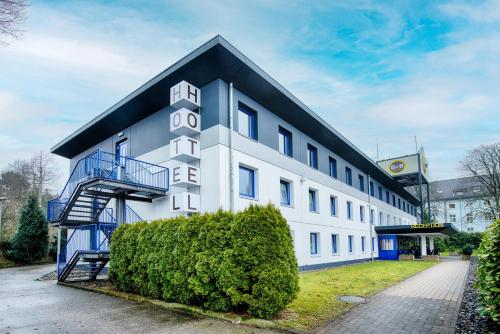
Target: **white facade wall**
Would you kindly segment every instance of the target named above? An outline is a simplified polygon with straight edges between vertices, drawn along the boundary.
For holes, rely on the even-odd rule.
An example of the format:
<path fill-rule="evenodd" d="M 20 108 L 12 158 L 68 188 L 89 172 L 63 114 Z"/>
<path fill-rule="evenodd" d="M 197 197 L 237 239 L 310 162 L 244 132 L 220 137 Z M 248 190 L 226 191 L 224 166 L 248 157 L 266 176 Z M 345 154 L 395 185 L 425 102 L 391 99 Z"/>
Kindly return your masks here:
<path fill-rule="evenodd" d="M 472 201 L 469 199 L 451 199 L 447 200 L 433 200 L 433 213 L 436 219 L 440 223 L 452 223 L 459 231 L 466 232 L 484 232 L 493 221 L 485 219 L 483 215 L 478 213 L 482 203 L 480 199 L 476 201 Z"/>
<path fill-rule="evenodd" d="M 293 234 L 295 248 L 299 266 L 318 266 L 347 261 L 359 261 L 369 259 L 371 255 L 370 225 L 375 242 L 373 257 L 378 257 L 378 248 L 374 226 L 369 224 L 369 195 L 327 175 L 260 143 L 233 132 L 234 188 L 234 207 L 237 212 L 252 204 L 263 204 L 272 203 L 281 210 L 288 222 Z M 203 131 L 200 136 L 201 150 L 200 168 L 201 172 L 201 184 L 198 190 L 194 188 L 190 191 L 199 191 L 201 200 L 201 212 L 213 212 L 220 208 L 230 209 L 229 128 L 218 125 Z M 374 211 L 374 225 L 388 225 L 415 224 L 417 218 L 371 196 L 371 207 Z M 145 221 L 173 216 L 169 209 L 170 196 L 152 201 L 154 203 L 127 202 Z M 255 200 L 239 196 L 239 164 L 251 168 L 255 171 Z M 168 167 L 172 167 L 173 162 L 169 160 L 169 145 L 135 158 Z M 291 183 L 291 206 L 280 205 L 280 181 L 283 178 Z M 308 192 L 309 188 L 317 190 L 319 208 L 318 212 L 309 212 Z M 319 255 L 310 255 L 310 233 L 319 233 Z M 337 216 L 333 217 L 330 213 L 330 196 L 337 197 Z M 332 233 L 338 235 L 338 254 L 332 254 L 331 237 Z M 347 201 L 353 202 L 353 219 L 347 219 Z M 354 252 L 348 253 L 348 235 L 354 236 Z M 359 205 L 365 206 L 365 222 L 360 222 Z M 361 250 L 361 236 L 365 236 L 365 252 Z M 382 224 L 379 220 L 379 211 L 383 212 Z M 386 222 L 388 214 L 391 221 Z M 171 187 L 170 192 L 177 191 Z"/>

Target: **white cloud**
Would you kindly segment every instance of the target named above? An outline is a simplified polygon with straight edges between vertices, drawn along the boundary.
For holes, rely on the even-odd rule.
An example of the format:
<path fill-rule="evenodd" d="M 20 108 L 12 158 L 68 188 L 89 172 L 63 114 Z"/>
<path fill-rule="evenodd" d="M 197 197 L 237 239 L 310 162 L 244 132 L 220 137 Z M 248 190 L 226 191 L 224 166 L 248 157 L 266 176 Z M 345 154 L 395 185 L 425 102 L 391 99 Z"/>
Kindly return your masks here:
<path fill-rule="evenodd" d="M 11 128 L 20 128 L 19 134 L 28 132 L 21 127 L 29 125 L 33 134 L 19 135 L 2 131 L 1 142 L 19 145 L 27 152 L 46 149 L 105 108 L 140 85 L 216 34 L 220 33 L 350 140 L 374 158 L 375 144 L 379 140 L 386 155 L 403 154 L 413 150 L 412 138 L 415 133 L 426 147 L 429 157 L 440 161 L 436 169 L 449 172 L 466 150 L 473 147 L 457 145 L 466 138 L 468 146 L 493 137 L 478 135 L 482 120 L 495 117 L 500 105 L 496 90 L 500 85 L 499 44 L 498 34 L 477 37 L 455 32 L 447 36 L 448 47 L 415 58 L 413 54 L 395 51 L 410 40 L 405 14 L 398 10 L 370 2 L 362 3 L 342 2 L 335 5 L 302 2 L 284 5 L 279 2 L 260 1 L 252 4 L 228 2 L 204 2 L 184 0 L 169 2 L 164 20 L 152 19 L 141 16 L 142 12 L 120 7 L 71 5 L 51 8 L 34 4 L 30 29 L 22 40 L 11 45 L 0 57 L 0 62 L 18 65 L 18 71 L 39 71 L 38 75 L 47 79 L 47 87 L 36 87 L 37 92 L 48 90 L 47 98 L 41 102 L 25 102 L 27 93 L 0 92 L 0 122 L 8 120 Z M 370 55 L 386 54 L 374 65 L 405 73 L 404 77 L 375 84 L 361 80 L 375 73 L 361 73 L 349 77 L 321 62 L 315 62 L 314 52 L 342 52 L 350 49 Z M 353 44 L 347 44 L 338 35 L 339 17 L 328 26 L 316 21 L 318 11 L 325 15 L 334 14 L 338 8 L 351 11 L 363 28 L 350 27 L 355 34 Z M 473 21 L 495 22 L 497 2 L 489 2 L 487 7 L 470 8 L 467 4 L 441 6 L 442 12 L 449 16 L 467 16 Z M 53 123 L 50 119 L 67 119 L 70 114 L 78 123 Z M 84 85 L 86 89 L 77 100 L 79 85 Z M 62 94 L 69 107 L 61 111 Z M 19 114 L 3 114 L 8 110 L 22 110 Z M 378 17 L 379 25 L 372 22 L 372 16 Z M 38 121 L 31 123 L 25 121 L 37 117 Z M 82 105 L 71 108 L 71 101 Z M 70 78 L 62 85 L 59 79 Z M 114 96 L 105 101 L 103 95 Z M 26 81 L 25 86 L 31 88 L 31 82 Z"/>
<path fill-rule="evenodd" d="M 441 5 L 440 8 L 443 13 L 450 16 L 458 17 L 462 17 L 474 22 L 483 23 L 487 23 L 500 22 L 500 0 L 488 0 L 481 3 L 475 2 L 472 3 L 468 2 L 452 2 Z"/>

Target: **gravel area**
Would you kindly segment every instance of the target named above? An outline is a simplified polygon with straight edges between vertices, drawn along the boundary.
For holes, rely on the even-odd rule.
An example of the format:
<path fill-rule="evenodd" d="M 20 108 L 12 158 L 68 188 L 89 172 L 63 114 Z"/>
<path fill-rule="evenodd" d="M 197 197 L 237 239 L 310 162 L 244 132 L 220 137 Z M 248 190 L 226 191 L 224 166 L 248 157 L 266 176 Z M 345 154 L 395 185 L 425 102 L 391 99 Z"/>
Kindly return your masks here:
<path fill-rule="evenodd" d="M 471 259 L 461 306 L 460 308 L 456 326 L 456 333 L 500 333 L 500 327 L 487 318 L 482 317 L 479 313 L 479 299 L 477 291 L 473 286 L 477 278 L 477 264 L 478 260 L 477 257 L 472 257 Z"/>
<path fill-rule="evenodd" d="M 46 274 L 36 279 L 36 280 L 41 281 L 45 281 L 56 280 L 57 278 L 56 270 Z"/>

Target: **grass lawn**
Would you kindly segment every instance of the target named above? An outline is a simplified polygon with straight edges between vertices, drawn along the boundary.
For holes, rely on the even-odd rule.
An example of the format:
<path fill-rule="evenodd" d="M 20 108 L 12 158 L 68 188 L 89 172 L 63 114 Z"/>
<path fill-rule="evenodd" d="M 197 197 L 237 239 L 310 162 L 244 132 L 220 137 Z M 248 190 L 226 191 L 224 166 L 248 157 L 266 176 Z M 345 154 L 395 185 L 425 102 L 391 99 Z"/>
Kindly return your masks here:
<path fill-rule="evenodd" d="M 378 261 L 371 263 L 365 263 L 312 272 L 300 273 L 300 291 L 296 300 L 292 302 L 275 322 L 281 325 L 301 330 L 309 330 L 341 314 L 353 306 L 337 300 L 339 295 L 353 295 L 367 297 L 377 292 L 436 264 L 436 262 L 422 261 Z"/>
<path fill-rule="evenodd" d="M 455 251 L 449 252 L 451 251 L 440 252 L 439 255 L 444 256 L 450 256 L 450 253 L 454 253 L 458 254 L 460 252 L 457 250 Z M 473 256 L 477 256 L 479 255 L 479 251 L 478 249 L 474 249 L 472 255 Z"/>

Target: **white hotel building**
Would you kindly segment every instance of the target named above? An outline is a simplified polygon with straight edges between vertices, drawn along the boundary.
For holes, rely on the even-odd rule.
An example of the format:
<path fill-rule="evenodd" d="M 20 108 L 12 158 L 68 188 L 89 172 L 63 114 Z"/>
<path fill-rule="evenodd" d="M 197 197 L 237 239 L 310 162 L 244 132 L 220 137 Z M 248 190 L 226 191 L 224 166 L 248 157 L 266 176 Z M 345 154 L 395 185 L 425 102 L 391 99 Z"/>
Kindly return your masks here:
<path fill-rule="evenodd" d="M 103 267 L 109 257 L 106 240 L 116 224 L 142 219 L 147 220 L 197 212 L 212 212 L 220 209 L 239 211 L 251 204 L 273 204 L 281 209 L 290 226 L 300 270 L 306 270 L 364 261 L 380 257 L 379 244 L 393 252 L 392 239 L 384 240 L 377 231 L 378 227 L 408 228 L 417 222 L 416 214 L 419 201 L 374 162 L 224 39 L 218 35 L 158 75 L 52 148 L 52 153 L 71 159 L 72 176 L 60 197 L 49 203 L 49 222 L 69 231 L 67 245 L 60 245 L 59 268 L 60 274 L 87 263 L 89 268 Z M 70 243 L 79 239 L 78 234 L 91 241 L 87 253 Z"/>

